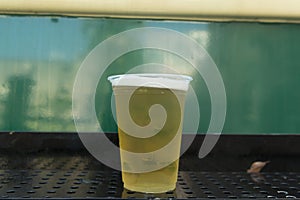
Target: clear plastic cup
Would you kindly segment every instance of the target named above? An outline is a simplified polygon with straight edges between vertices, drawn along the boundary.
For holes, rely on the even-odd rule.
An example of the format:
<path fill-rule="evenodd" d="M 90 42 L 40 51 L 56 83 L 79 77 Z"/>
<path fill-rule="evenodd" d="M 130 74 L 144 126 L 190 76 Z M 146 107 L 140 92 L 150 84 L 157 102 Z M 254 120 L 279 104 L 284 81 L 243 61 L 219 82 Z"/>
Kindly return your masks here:
<path fill-rule="evenodd" d="M 189 84 L 192 78 L 188 76 L 175 74 L 125 74 L 107 77 L 112 84 L 116 105 L 116 111 L 122 170 L 122 179 L 124 184 L 124 188 L 133 191 L 148 193 L 160 193 L 170 191 L 175 189 L 177 180 L 181 141 L 183 119 L 185 99 Z"/>

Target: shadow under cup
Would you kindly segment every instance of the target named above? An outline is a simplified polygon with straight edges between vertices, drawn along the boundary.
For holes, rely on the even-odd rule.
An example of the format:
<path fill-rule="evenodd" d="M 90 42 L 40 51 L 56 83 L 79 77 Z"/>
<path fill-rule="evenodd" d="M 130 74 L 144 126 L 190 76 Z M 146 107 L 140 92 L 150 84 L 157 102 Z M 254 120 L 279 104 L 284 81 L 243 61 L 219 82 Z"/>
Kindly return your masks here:
<path fill-rule="evenodd" d="M 116 105 L 116 113 L 118 124 L 118 131 L 122 170 L 122 180 L 126 189 L 133 191 L 148 193 L 160 193 L 175 190 L 177 179 L 181 140 L 185 99 L 191 77 L 183 75 L 171 74 L 125 74 L 107 77 L 112 84 Z"/>

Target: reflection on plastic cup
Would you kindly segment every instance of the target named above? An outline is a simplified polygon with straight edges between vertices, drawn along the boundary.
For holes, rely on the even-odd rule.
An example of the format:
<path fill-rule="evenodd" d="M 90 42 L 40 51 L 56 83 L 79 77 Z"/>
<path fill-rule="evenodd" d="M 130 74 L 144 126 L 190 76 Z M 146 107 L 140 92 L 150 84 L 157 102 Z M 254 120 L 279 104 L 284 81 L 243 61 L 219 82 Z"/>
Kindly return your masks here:
<path fill-rule="evenodd" d="M 134 191 L 150 193 L 159 193 L 174 190 L 176 185 L 178 170 L 183 119 L 185 97 L 192 77 L 174 74 L 126 74 L 107 77 L 112 84 L 114 94 L 116 103 L 116 112 L 118 124 L 118 130 L 122 170 L 122 178 L 126 189 Z"/>

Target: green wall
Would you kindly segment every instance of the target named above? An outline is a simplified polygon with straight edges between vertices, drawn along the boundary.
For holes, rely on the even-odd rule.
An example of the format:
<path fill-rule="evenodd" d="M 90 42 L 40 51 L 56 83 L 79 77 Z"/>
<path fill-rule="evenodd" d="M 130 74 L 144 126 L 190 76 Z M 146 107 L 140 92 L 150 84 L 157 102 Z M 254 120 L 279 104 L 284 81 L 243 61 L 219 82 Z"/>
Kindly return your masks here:
<path fill-rule="evenodd" d="M 223 132 L 238 134 L 272 134 L 300 134 L 300 93 L 298 89 L 300 82 L 300 24 L 229 23 L 191 22 L 131 20 L 92 18 L 81 18 L 14 16 L 2 16 L 0 20 L 0 131 L 35 131 L 72 132 L 76 131 L 73 120 L 72 111 L 72 92 L 76 73 L 84 59 L 93 48 L 102 41 L 120 32 L 139 27 L 160 27 L 172 29 L 183 33 L 195 40 L 206 49 L 218 67 L 224 82 L 227 98 L 227 114 Z M 172 66 L 179 72 L 193 76 L 192 86 L 196 92 L 199 102 L 201 114 L 199 133 L 203 133 L 207 130 L 210 118 L 210 100 L 207 88 L 201 76 L 187 63 L 177 56 L 158 50 L 144 49 L 131 52 L 121 56 L 110 65 L 99 82 L 96 95 L 96 110 L 99 121 L 105 132 L 116 132 L 116 125 L 113 119 L 110 105 L 111 89 L 106 77 L 112 74 L 124 73 L 138 65 L 155 61 Z M 186 119 L 187 123 L 194 119 Z"/>

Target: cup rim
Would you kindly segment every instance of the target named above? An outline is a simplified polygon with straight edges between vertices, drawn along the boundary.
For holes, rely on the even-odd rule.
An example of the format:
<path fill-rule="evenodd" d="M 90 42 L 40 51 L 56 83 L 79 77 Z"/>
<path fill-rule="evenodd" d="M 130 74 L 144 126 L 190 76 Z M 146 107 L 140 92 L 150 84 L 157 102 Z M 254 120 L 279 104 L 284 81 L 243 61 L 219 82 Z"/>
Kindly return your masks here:
<path fill-rule="evenodd" d="M 107 80 L 109 80 L 111 82 L 118 79 L 126 76 L 127 77 L 136 77 L 153 78 L 166 78 L 174 80 L 189 81 L 189 82 L 193 80 L 193 78 L 191 76 L 179 74 L 175 74 L 161 73 L 136 73 L 132 74 L 124 74 L 112 75 L 107 78 Z"/>

